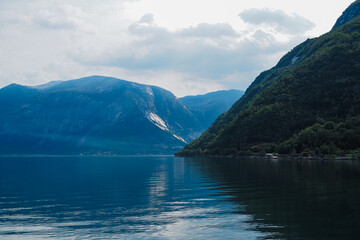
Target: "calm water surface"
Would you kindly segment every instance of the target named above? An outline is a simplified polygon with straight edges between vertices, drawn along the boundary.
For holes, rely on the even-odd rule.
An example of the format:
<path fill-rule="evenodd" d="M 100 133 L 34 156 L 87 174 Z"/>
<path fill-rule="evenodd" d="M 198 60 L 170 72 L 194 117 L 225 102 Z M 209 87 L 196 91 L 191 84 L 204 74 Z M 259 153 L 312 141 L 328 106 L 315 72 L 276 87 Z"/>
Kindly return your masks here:
<path fill-rule="evenodd" d="M 360 239 L 360 161 L 304 161 L 252 159 L 222 159 L 158 157 L 0 157 L 0 239 Z"/>

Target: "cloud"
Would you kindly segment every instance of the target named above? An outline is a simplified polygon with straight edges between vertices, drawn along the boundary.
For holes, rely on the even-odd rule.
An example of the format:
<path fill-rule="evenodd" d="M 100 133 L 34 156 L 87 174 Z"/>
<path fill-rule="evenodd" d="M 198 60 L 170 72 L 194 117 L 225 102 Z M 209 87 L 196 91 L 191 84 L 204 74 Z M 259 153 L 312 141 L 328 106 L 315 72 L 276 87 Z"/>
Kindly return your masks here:
<path fill-rule="evenodd" d="M 146 14 L 140 19 L 139 23 L 152 23 L 154 19 L 153 18 L 153 14 Z"/>
<path fill-rule="evenodd" d="M 236 34 L 237 35 L 235 31 L 229 23 L 219 23 L 215 24 L 201 23 L 194 27 L 190 27 L 183 30 L 179 32 L 180 35 L 190 37 L 216 38 L 227 37 L 236 37 Z"/>
<path fill-rule="evenodd" d="M 71 29 L 78 30 L 86 24 L 81 20 L 84 14 L 81 9 L 70 4 L 55 4 L 50 1 L 46 3 L 38 2 L 34 1 L 37 2 L 36 7 L 26 2 L 22 3 L 25 6 L 16 8 L 16 7 L 9 8 L 6 10 L 0 11 L 0 23 L 7 24 L 27 25 L 28 27 L 31 25 L 42 28 L 47 29 L 52 29 L 56 30 L 61 29 Z"/>
<path fill-rule="evenodd" d="M 270 67 L 288 50 L 303 40 L 302 36 L 295 35 L 288 37 L 287 41 L 279 41 L 276 33 L 259 28 L 250 28 L 245 31 L 237 31 L 228 23 L 201 23 L 194 26 L 173 30 L 157 25 L 152 14 L 147 14 L 142 16 L 136 21 L 130 24 L 125 35 L 121 38 L 111 33 L 111 37 L 106 35 L 100 36 L 101 40 L 91 43 L 91 41 L 83 42 L 70 55 L 71 60 L 89 68 L 96 68 L 109 69 L 117 76 L 121 78 L 128 76 L 128 80 L 137 81 L 149 84 L 158 84 L 172 91 L 179 96 L 183 95 L 186 91 L 203 93 L 204 89 L 215 89 L 238 88 L 245 89 L 252 80 L 262 71 Z M 201 86 L 212 86 L 207 88 Z"/>
<path fill-rule="evenodd" d="M 80 21 L 76 18 L 69 16 L 60 16 L 48 11 L 42 11 L 41 13 L 34 18 L 34 23 L 35 23 L 41 27 L 51 29 L 57 29 L 76 28 L 80 25 Z"/>
<path fill-rule="evenodd" d="M 254 9 L 248 9 L 239 14 L 240 18 L 245 22 L 255 25 L 265 25 L 271 27 L 273 27 L 276 31 L 287 34 L 302 34 L 312 29 L 315 25 L 314 23 L 307 19 L 294 13 L 290 15 L 281 10 L 273 10 L 266 8 L 262 9 L 258 9 L 252 8 Z"/>
<path fill-rule="evenodd" d="M 267 55 L 277 56 L 276 54 L 283 51 L 287 48 L 291 47 L 293 43 L 286 44 L 278 42 L 273 34 L 261 30 L 238 33 L 227 23 L 216 23 L 214 24 L 202 23 L 195 26 L 172 31 L 156 25 L 151 14 L 146 14 L 140 20 L 130 25 L 128 29 L 129 34 L 135 38 L 127 44 L 121 43 L 117 46 L 106 49 L 99 54 L 91 55 L 92 51 L 85 49 L 74 57 L 85 64 L 109 66 L 115 66 L 135 71 L 142 70 L 161 70 L 191 73 L 199 77 L 218 79 L 227 76 L 235 71 L 252 71 L 255 69 L 263 69 L 269 66 L 269 63 L 274 61 Z"/>
<path fill-rule="evenodd" d="M 151 13 L 143 14 L 148 8 L 129 18 L 125 9 L 124 1 L 112 0 L 103 1 L 87 0 L 70 1 L 66 0 L 35 0 L 31 1 L 19 0 L 21 4 L 16 1 L 5 1 L 9 4 L 0 9 L 0 67 L 0 88 L 12 82 L 22 83 L 27 85 L 44 83 L 53 80 L 62 80 L 78 78 L 89 75 L 103 75 L 112 76 L 137 82 L 161 86 L 173 92 L 178 96 L 201 93 L 220 89 L 233 88 L 245 89 L 260 72 L 274 65 L 281 55 L 302 41 L 305 36 L 294 34 L 279 38 L 278 32 L 254 23 L 245 25 L 245 28 L 239 29 L 239 25 L 228 22 L 201 22 L 177 28 L 168 28 L 156 21 L 158 16 Z M 233 18 L 239 20 L 235 12 Z"/>
<path fill-rule="evenodd" d="M 149 35 L 158 35 L 167 34 L 167 32 L 168 32 L 166 28 L 160 27 L 154 24 L 153 22 L 153 18 L 152 14 L 146 14 L 139 21 L 132 24 L 128 27 L 128 30 L 130 33 L 139 35 L 139 36 L 148 34 Z"/>

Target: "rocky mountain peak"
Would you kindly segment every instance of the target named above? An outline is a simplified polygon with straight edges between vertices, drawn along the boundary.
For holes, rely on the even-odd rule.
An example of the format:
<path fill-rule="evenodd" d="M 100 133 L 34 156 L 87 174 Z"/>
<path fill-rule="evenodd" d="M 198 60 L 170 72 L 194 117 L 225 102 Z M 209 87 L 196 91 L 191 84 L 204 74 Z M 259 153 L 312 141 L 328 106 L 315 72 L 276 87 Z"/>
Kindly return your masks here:
<path fill-rule="evenodd" d="M 331 29 L 334 29 L 340 26 L 345 24 L 350 21 L 354 18 L 360 15 L 360 0 L 357 0 L 351 4 L 342 14 L 337 20 L 333 28 Z"/>

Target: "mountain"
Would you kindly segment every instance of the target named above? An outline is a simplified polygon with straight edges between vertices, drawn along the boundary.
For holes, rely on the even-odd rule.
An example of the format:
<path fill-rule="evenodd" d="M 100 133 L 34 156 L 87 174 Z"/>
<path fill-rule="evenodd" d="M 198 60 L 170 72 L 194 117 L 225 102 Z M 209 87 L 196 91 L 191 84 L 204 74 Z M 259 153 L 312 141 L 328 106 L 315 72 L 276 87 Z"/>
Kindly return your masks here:
<path fill-rule="evenodd" d="M 214 124 L 199 137 L 184 148 L 176 155 L 242 155 L 267 152 L 292 153 L 304 153 L 330 154 L 341 153 L 360 148 L 360 39 L 360 14 L 354 15 L 354 11 L 347 11 L 338 19 L 346 19 L 346 21 L 338 20 L 336 26 L 332 31 L 317 38 L 307 40 L 282 57 L 276 66 L 260 74 L 249 87 L 242 98 L 237 101 L 227 112 L 218 117 Z M 355 9 L 359 4 L 358 0 L 348 8 Z"/>
<path fill-rule="evenodd" d="M 201 129 L 205 130 L 215 121 L 218 116 L 229 109 L 245 92 L 238 90 L 231 89 L 233 90 L 224 90 L 208 93 L 203 95 L 189 96 L 184 97 L 179 99 L 195 116 L 201 124 Z"/>
<path fill-rule="evenodd" d="M 345 24 L 350 21 L 357 16 L 360 15 L 360 1 L 358 0 L 357 0 L 348 7 L 337 20 L 335 24 L 332 29 L 334 29 L 340 26 Z"/>
<path fill-rule="evenodd" d="M 188 142 L 200 135 L 205 128 L 192 111 L 170 92 L 159 87 L 140 84 L 109 77 L 93 76 L 79 79 L 66 81 L 56 81 L 34 87 L 30 87 L 13 84 L 0 89 L 0 154 L 171 154 L 180 149 Z"/>

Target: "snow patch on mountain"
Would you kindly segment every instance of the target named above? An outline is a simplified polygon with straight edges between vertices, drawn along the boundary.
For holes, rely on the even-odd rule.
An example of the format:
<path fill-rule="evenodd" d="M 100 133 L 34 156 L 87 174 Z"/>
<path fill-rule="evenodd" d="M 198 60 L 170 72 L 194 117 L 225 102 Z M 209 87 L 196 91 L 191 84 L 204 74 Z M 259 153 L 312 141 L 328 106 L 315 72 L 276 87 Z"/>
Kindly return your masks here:
<path fill-rule="evenodd" d="M 146 89 L 146 91 L 149 95 L 154 96 L 154 95 L 153 91 L 151 87 L 147 86 Z"/>
<path fill-rule="evenodd" d="M 174 137 L 183 142 L 186 144 L 188 143 L 182 138 L 174 134 L 173 135 Z"/>
<path fill-rule="evenodd" d="M 153 113 L 149 113 L 147 117 L 151 122 L 161 129 L 165 131 L 169 131 L 168 126 L 166 124 L 157 114 Z"/>

